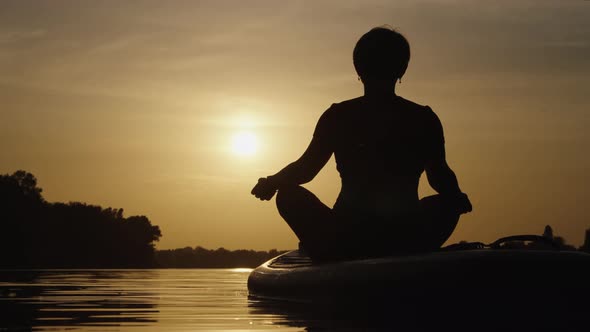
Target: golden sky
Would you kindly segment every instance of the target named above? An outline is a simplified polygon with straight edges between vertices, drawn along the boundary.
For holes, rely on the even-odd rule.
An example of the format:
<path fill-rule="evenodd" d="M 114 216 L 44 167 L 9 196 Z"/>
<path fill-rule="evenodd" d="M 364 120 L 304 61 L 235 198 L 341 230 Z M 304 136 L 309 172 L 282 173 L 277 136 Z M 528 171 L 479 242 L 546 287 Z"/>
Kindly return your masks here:
<path fill-rule="evenodd" d="M 411 42 L 412 60 L 397 94 L 435 109 L 445 127 L 448 160 L 474 205 L 474 212 L 462 218 L 451 240 L 491 241 L 499 237 L 519 233 L 541 233 L 546 223 L 572 243 L 581 244 L 584 230 L 590 227 L 589 188 L 590 2 L 578 0 L 469 1 L 465 0 L 397 1 L 19 1 L 0 1 L 0 174 L 25 169 L 36 175 L 48 201 L 80 201 L 125 209 L 126 215 L 145 214 L 163 230 L 159 249 L 192 246 L 263 249 L 296 247 L 296 239 L 271 203 L 258 201 L 248 193 L 259 177 L 269 175 L 300 156 L 310 139 L 317 119 L 330 104 L 363 94 L 352 64 L 352 49 L 360 36 L 374 26 L 388 24 L 400 30 Z M 333 204 L 340 186 L 333 159 L 308 187 L 329 205 Z M 249 144 L 235 152 L 232 140 L 238 135 L 257 144 L 255 152 Z M 425 184 L 420 187 L 422 196 L 431 193 Z"/>

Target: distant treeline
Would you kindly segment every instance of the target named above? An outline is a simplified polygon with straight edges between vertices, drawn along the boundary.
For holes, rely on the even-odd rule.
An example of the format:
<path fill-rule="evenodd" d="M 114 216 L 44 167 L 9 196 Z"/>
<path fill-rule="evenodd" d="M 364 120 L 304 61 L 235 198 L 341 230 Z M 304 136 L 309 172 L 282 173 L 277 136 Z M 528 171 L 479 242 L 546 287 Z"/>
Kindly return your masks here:
<path fill-rule="evenodd" d="M 278 255 L 285 252 L 274 249 L 267 251 L 241 250 L 230 251 L 223 248 L 219 248 L 215 250 L 209 250 L 197 245 L 194 249 L 190 247 L 168 250 L 158 250 L 156 253 L 156 260 L 159 267 L 166 268 L 233 268 L 242 267 L 253 268 Z"/>
<path fill-rule="evenodd" d="M 253 268 L 286 251 L 278 251 L 275 249 L 268 251 L 238 250 L 232 251 L 222 248 L 211 250 L 198 246 L 194 248 L 189 247 L 166 250 L 160 250 L 156 251 L 156 260 L 159 267 L 166 268 L 227 268 L 246 267 Z M 544 242 L 510 241 L 501 245 L 500 249 L 541 250 L 586 251 L 590 253 L 590 229 L 586 230 L 586 235 L 584 243 L 581 247 L 577 248 L 573 245 L 567 244 L 564 238 L 559 236 L 554 236 L 552 228 L 548 224 L 545 228 L 543 236 L 552 241 Z M 467 243 L 465 240 L 459 243 Z"/>
<path fill-rule="evenodd" d="M 37 180 L 33 174 L 20 170 L 11 175 L 0 175 L 0 268 L 114 268 L 155 267 L 154 244 L 162 236 L 159 227 L 151 224 L 150 220 L 144 216 L 123 217 L 123 209 L 104 208 L 79 202 L 61 203 L 48 203 L 41 194 L 42 189 L 37 186 Z"/>

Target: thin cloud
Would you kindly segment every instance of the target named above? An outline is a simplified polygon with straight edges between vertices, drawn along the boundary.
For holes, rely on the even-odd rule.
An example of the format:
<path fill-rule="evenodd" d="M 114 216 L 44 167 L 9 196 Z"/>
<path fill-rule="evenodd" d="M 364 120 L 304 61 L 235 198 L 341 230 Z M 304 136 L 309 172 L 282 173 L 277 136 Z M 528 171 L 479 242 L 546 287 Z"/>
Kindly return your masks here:
<path fill-rule="evenodd" d="M 35 30 L 21 31 L 3 31 L 5 32 L 0 31 L 0 44 L 5 44 L 18 42 L 23 41 L 27 41 L 33 39 L 41 38 L 47 35 L 49 31 L 42 29 L 33 29 Z"/>

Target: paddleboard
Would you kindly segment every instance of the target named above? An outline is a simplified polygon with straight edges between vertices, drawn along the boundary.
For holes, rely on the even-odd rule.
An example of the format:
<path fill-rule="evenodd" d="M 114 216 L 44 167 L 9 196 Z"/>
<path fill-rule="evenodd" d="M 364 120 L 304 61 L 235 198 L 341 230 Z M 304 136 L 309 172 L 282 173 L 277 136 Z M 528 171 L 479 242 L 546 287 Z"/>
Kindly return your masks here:
<path fill-rule="evenodd" d="M 499 296 L 516 292 L 521 294 L 545 292 L 553 294 L 572 294 L 581 298 L 590 294 L 590 254 L 574 251 L 540 250 L 477 249 L 433 252 L 421 254 L 330 262 L 315 262 L 298 250 L 291 251 L 270 260 L 252 271 L 248 279 L 248 289 L 251 296 L 266 299 L 305 302 L 379 297 L 386 298 L 407 296 L 414 297 L 424 294 L 435 294 L 457 296 L 457 294 L 489 296 Z"/>

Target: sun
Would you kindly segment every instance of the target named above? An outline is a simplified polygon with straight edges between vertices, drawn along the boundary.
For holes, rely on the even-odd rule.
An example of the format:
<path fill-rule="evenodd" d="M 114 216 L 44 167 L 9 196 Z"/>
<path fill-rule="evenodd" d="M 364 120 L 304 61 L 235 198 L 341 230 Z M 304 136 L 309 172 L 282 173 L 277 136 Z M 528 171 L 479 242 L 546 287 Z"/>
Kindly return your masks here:
<path fill-rule="evenodd" d="M 255 155 L 258 149 L 258 141 L 256 135 L 251 132 L 247 132 L 243 131 L 244 132 L 239 132 L 233 135 L 231 140 L 232 150 L 234 154 L 241 156 L 250 156 Z"/>

